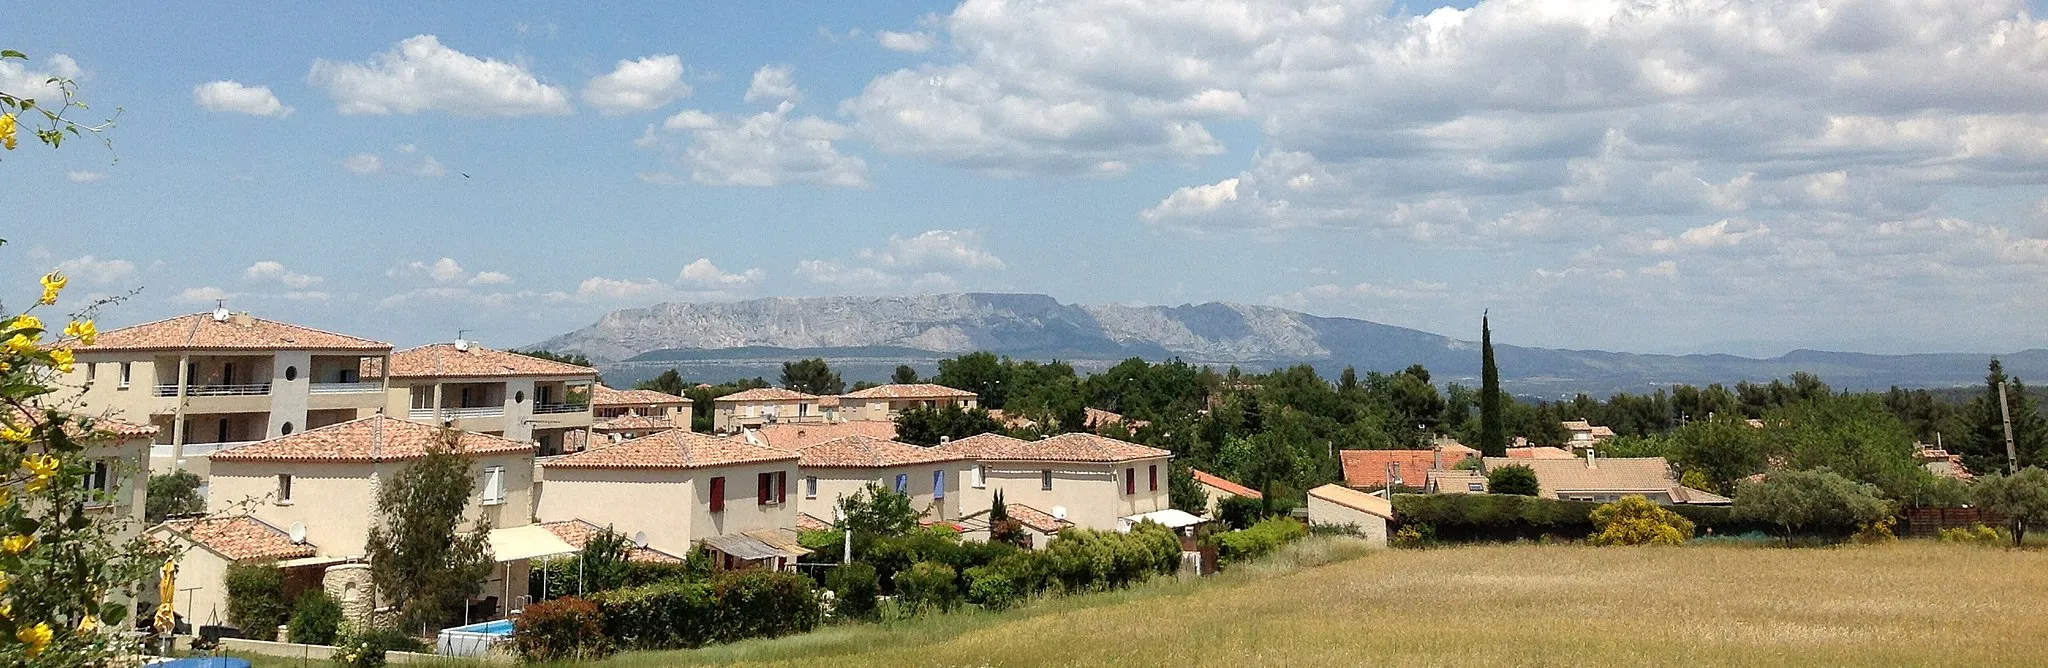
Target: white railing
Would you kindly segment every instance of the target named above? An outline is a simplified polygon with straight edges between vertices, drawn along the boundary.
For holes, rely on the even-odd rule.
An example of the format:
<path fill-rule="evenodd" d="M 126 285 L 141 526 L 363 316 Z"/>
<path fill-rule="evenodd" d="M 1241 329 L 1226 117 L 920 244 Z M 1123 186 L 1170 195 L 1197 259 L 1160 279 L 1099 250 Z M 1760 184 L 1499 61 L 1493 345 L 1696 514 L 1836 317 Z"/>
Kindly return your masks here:
<path fill-rule="evenodd" d="M 188 457 L 206 455 L 225 449 L 246 445 L 256 441 L 236 441 L 234 442 L 190 443 L 183 444 L 184 455 Z M 169 444 L 152 444 L 151 449 L 151 457 L 168 458 L 174 456 L 173 445 Z"/>
<path fill-rule="evenodd" d="M 369 393 L 374 392 L 380 392 L 384 389 L 381 383 L 357 382 L 334 382 L 332 383 L 311 383 L 309 387 L 309 393 L 316 394 Z"/>
<path fill-rule="evenodd" d="M 533 407 L 533 414 L 553 414 L 583 412 L 588 408 L 588 404 L 551 403 L 547 404 L 536 403 Z"/>
<path fill-rule="evenodd" d="M 447 407 L 440 409 L 440 417 L 445 418 L 495 417 L 503 415 L 503 406 L 488 406 L 486 407 Z M 409 413 L 411 419 L 431 419 L 435 417 L 435 410 L 431 408 L 412 408 Z"/>
<path fill-rule="evenodd" d="M 185 392 L 186 396 L 254 396 L 270 394 L 271 383 L 257 383 L 255 384 L 220 385 L 202 385 L 188 386 Z M 155 397 L 174 397 L 178 395 L 178 386 L 174 384 L 160 384 L 155 387 Z"/>

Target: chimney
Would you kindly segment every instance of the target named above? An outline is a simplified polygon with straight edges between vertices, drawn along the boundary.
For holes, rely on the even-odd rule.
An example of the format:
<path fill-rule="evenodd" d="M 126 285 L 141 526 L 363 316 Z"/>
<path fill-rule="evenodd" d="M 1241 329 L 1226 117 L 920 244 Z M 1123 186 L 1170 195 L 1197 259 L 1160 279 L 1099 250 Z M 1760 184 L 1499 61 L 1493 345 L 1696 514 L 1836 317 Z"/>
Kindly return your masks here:
<path fill-rule="evenodd" d="M 1588 468 L 1597 468 L 1595 449 L 1594 447 L 1589 446 L 1586 451 L 1586 464 Z"/>
<path fill-rule="evenodd" d="M 1443 444 L 1439 441 L 1433 446 L 1433 470 L 1443 470 Z"/>

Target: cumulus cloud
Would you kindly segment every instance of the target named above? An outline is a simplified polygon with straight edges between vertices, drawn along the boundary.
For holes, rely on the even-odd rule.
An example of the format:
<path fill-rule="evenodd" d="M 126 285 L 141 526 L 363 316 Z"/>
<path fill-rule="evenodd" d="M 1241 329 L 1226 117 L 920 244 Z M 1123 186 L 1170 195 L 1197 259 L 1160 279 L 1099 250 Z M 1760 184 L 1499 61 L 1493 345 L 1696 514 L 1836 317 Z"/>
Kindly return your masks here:
<path fill-rule="evenodd" d="M 921 31 L 907 32 L 899 32 L 883 30 L 876 32 L 876 37 L 879 44 L 886 49 L 893 51 L 908 53 L 922 53 L 930 50 L 936 45 L 937 37 L 933 33 Z"/>
<path fill-rule="evenodd" d="M 488 286 L 509 284 L 515 281 L 509 274 L 493 271 L 482 271 L 469 278 L 467 284 L 474 286 Z"/>
<path fill-rule="evenodd" d="M 580 282 L 574 294 L 580 299 L 608 302 L 629 302 L 657 298 L 670 292 L 670 286 L 652 279 L 615 279 L 603 277 L 592 277 Z"/>
<path fill-rule="evenodd" d="M 346 171 L 358 175 L 368 175 L 380 172 L 383 167 L 383 161 L 378 155 L 371 153 L 356 153 L 344 159 L 342 165 Z"/>
<path fill-rule="evenodd" d="M 682 283 L 712 288 L 734 288 L 743 287 L 757 283 L 765 278 L 765 273 L 758 268 L 752 268 L 739 272 L 729 272 L 720 268 L 707 258 L 698 258 L 685 266 L 679 273 L 678 281 Z"/>
<path fill-rule="evenodd" d="M 88 283 L 100 285 L 110 284 L 134 275 L 137 266 L 129 260 L 109 258 L 103 260 L 90 254 L 62 261 L 55 266 L 55 270 L 75 279 Z"/>
<path fill-rule="evenodd" d="M 512 282 L 512 278 L 505 274 L 493 271 L 474 273 L 468 272 L 456 259 L 444 257 L 431 262 L 423 261 L 408 261 L 399 263 L 386 271 L 388 277 L 406 279 L 422 279 L 441 284 L 457 284 L 472 283 L 478 285 L 492 285 Z"/>
<path fill-rule="evenodd" d="M 354 175 L 365 176 L 381 173 L 389 168 L 392 173 L 400 173 L 425 178 L 440 178 L 446 176 L 447 170 L 434 156 L 426 154 L 413 144 L 405 144 L 397 147 L 394 156 L 389 160 L 377 153 L 367 152 L 354 154 L 343 160 L 343 168 Z"/>
<path fill-rule="evenodd" d="M 583 94 L 585 102 L 597 108 L 604 114 L 611 115 L 650 110 L 664 106 L 691 93 L 691 87 L 683 82 L 683 62 L 677 54 L 660 54 L 637 59 L 619 61 L 614 71 L 594 78 L 586 85 Z"/>
<path fill-rule="evenodd" d="M 477 58 L 443 45 L 436 36 L 422 34 L 401 41 L 388 50 L 362 62 L 315 60 L 308 76 L 309 84 L 326 90 L 343 115 L 388 115 L 438 111 L 464 117 L 566 115 L 572 112 L 568 91 L 561 87 L 544 83 L 522 65 L 491 59 Z"/>
<path fill-rule="evenodd" d="M 245 269 L 244 276 L 247 280 L 262 282 L 275 282 L 288 287 L 303 289 L 322 282 L 324 277 L 293 272 L 280 262 L 272 260 L 261 260 Z"/>
<path fill-rule="evenodd" d="M 84 170 L 75 170 L 67 172 L 66 176 L 69 181 L 76 183 L 89 183 L 104 180 L 108 175 L 102 172 Z"/>
<path fill-rule="evenodd" d="M 718 186 L 768 186 L 799 184 L 839 187 L 863 187 L 868 184 L 866 163 L 861 158 L 840 153 L 834 144 L 848 133 L 842 125 L 816 117 L 795 115 L 796 103 L 786 98 L 772 111 L 746 116 L 707 113 L 699 110 L 684 110 L 663 121 L 659 134 L 651 126 L 636 145 L 666 154 L 686 176 L 665 172 L 642 173 L 642 181 L 665 185 L 687 183 Z M 787 93 L 790 98 L 801 97 L 792 87 Z M 760 87 L 763 78 L 757 73 L 755 84 Z M 749 89 L 750 100 L 756 91 Z"/>
<path fill-rule="evenodd" d="M 50 79 L 77 79 L 83 76 L 83 71 L 73 57 L 61 53 L 50 55 L 40 66 L 17 60 L 0 60 L 0 90 L 18 97 L 48 102 L 62 100 L 62 91 L 57 85 L 50 83 Z"/>
<path fill-rule="evenodd" d="M 753 74 L 749 87 L 744 95 L 744 101 L 749 102 L 767 101 L 772 102 L 801 102 L 803 96 L 793 81 L 793 68 L 788 65 L 768 65 L 760 68 Z"/>
<path fill-rule="evenodd" d="M 207 111 L 245 114 L 249 115 L 282 118 L 290 115 L 295 109 L 282 103 L 267 86 L 252 86 L 229 80 L 218 80 L 196 86 L 193 93 L 195 103 Z"/>
<path fill-rule="evenodd" d="M 813 259 L 800 261 L 793 272 L 798 278 L 814 284 L 850 290 L 874 290 L 903 288 L 929 290 L 954 288 L 963 274 L 999 271 L 1006 268 L 1004 261 L 982 247 L 979 233 L 972 230 L 931 230 L 912 236 L 892 235 L 884 247 L 859 249 L 851 261 Z"/>

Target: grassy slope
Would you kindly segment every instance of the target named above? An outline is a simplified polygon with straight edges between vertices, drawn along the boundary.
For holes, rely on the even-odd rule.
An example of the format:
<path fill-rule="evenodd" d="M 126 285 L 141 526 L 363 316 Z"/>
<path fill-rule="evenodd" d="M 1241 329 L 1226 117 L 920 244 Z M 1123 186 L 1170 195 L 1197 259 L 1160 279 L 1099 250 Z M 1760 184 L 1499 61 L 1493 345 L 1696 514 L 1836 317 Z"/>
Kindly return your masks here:
<path fill-rule="evenodd" d="M 1156 586 L 1123 593 L 1058 600 L 1006 615 L 954 615 L 893 625 L 834 628 L 803 636 L 691 651 L 624 655 L 605 665 L 658 666 L 741 661 L 832 666 L 985 665 L 1428 665 L 1499 666 L 2018 665 L 2048 663 L 2048 651 L 2038 640 L 2048 634 L 2048 553 L 1911 542 L 1888 547 L 1792 550 L 1728 547 L 1666 549 L 1506 546 L 1379 552 L 1361 559 L 1293 572 L 1285 564 L 1199 583 Z"/>

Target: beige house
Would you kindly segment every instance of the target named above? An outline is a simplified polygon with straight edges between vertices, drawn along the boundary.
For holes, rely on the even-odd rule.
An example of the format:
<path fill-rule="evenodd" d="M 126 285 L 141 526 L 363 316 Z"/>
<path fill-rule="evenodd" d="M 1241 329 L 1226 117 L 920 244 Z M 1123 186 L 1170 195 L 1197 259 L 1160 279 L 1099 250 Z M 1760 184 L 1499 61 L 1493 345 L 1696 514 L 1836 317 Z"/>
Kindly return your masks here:
<path fill-rule="evenodd" d="M 882 385 L 844 394 L 839 396 L 839 416 L 846 421 L 893 421 L 900 412 L 915 407 L 934 409 L 955 406 L 965 409 L 976 408 L 978 397 L 974 393 L 934 384 L 920 383 Z"/>
<path fill-rule="evenodd" d="M 1050 516 L 1089 529 L 1115 531 L 1119 518 L 1168 508 L 1169 452 L 1092 434 L 1072 433 L 1029 442 L 996 434 L 984 434 L 939 445 L 935 449 L 964 457 L 959 507 L 971 514 L 992 506 L 994 491 L 1001 490 L 1007 505 L 1021 504 L 1046 511 Z"/>
<path fill-rule="evenodd" d="M 627 416 L 635 416 L 657 419 L 681 428 L 689 428 L 693 412 L 691 399 L 652 390 L 633 389 L 621 390 L 610 388 L 600 383 L 592 386 L 590 397 L 593 418 L 600 421 Z"/>
<path fill-rule="evenodd" d="M 422 422 L 537 444 L 542 456 L 564 452 L 564 432 L 589 429 L 593 421 L 589 399 L 596 376 L 594 369 L 484 347 L 464 339 L 449 343 L 432 344 L 393 353 L 389 359 L 389 392 L 386 398 L 386 413 Z M 365 365 L 365 377 L 385 377 L 380 365 Z"/>
<path fill-rule="evenodd" d="M 958 463 L 964 459 L 962 455 L 861 435 L 852 435 L 793 448 L 799 454 L 800 496 L 797 504 L 799 511 L 817 517 L 833 517 L 839 500 L 851 497 L 870 484 L 908 495 L 913 508 L 918 510 L 927 521 L 948 521 L 960 517 Z"/>
<path fill-rule="evenodd" d="M 1603 503 L 1616 501 L 1625 496 L 1639 495 L 1661 504 L 1727 505 L 1732 501 L 1726 497 L 1680 485 L 1672 473 L 1668 461 L 1662 457 L 1618 458 L 1599 458 L 1590 450 L 1584 458 L 1538 459 L 1484 458 L 1484 469 L 1489 472 L 1503 466 L 1522 465 L 1532 469 L 1538 479 L 1539 497 Z"/>
<path fill-rule="evenodd" d="M 1206 494 L 1207 499 L 1204 513 L 1214 518 L 1223 500 L 1232 497 L 1239 497 L 1262 500 L 1264 495 L 1259 491 L 1218 476 L 1200 470 L 1189 469 L 1196 482 Z"/>
<path fill-rule="evenodd" d="M 1307 512 L 1310 524 L 1354 527 L 1373 546 L 1384 547 L 1388 544 L 1388 524 L 1395 516 L 1389 500 L 1376 495 L 1336 484 L 1327 484 L 1310 490 L 1307 494 Z"/>
<path fill-rule="evenodd" d="M 224 582 L 228 566 L 237 563 L 267 563 L 290 564 L 315 559 L 315 547 L 303 541 L 294 541 L 286 530 L 246 515 L 172 520 L 149 529 L 150 536 L 179 549 L 176 597 L 173 602 L 174 611 L 195 628 L 204 625 L 228 624 L 228 605 Z"/>
<path fill-rule="evenodd" d="M 742 436 L 750 442 L 793 451 L 818 443 L 848 436 L 863 436 L 884 440 L 895 440 L 897 426 L 892 422 L 827 422 L 829 423 L 769 424 L 743 431 Z"/>
<path fill-rule="evenodd" d="M 756 388 L 719 397 L 714 400 L 713 430 L 729 434 L 744 428 L 753 428 L 768 424 L 793 423 L 821 423 L 834 421 L 820 405 L 820 397 L 783 388 Z"/>
<path fill-rule="evenodd" d="M 644 536 L 648 546 L 670 554 L 685 554 L 708 538 L 795 527 L 799 518 L 789 484 L 798 476 L 798 454 L 736 439 L 718 438 L 677 429 L 592 449 L 543 462 L 537 516 L 547 523 L 575 519 L 616 527 L 621 533 Z M 763 543 L 773 567 L 789 566 L 800 553 Z"/>
<path fill-rule="evenodd" d="M 1616 434 L 1610 427 L 1590 424 L 1587 420 L 1567 420 L 1562 423 L 1570 435 L 1567 444 L 1568 448 L 1580 450 L 1602 444 L 1614 438 Z"/>
<path fill-rule="evenodd" d="M 83 389 L 74 412 L 111 417 L 158 428 L 150 455 L 151 470 L 190 468 L 204 476 L 206 455 L 220 449 L 372 415 L 384 406 L 385 384 L 359 377 L 362 364 L 386 359 L 392 353 L 390 344 L 230 312 L 224 308 L 213 312 L 185 315 L 100 333 L 94 345 L 76 347 L 76 368 L 60 382 Z"/>

